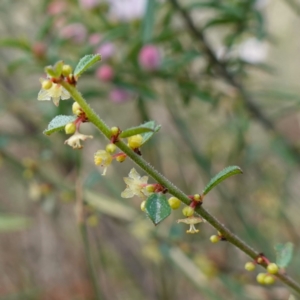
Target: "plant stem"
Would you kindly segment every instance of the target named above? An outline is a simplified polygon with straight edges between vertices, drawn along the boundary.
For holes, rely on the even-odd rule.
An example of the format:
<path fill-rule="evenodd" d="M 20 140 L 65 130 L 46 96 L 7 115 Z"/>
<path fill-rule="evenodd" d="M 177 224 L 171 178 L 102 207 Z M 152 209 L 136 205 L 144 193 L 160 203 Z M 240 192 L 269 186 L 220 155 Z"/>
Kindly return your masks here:
<path fill-rule="evenodd" d="M 169 193 L 181 200 L 184 204 L 189 205 L 191 201 L 189 197 L 160 173 L 140 156 L 131 149 L 122 141 L 119 141 L 115 144 L 142 169 L 160 184 L 167 188 Z M 249 245 L 234 234 L 226 227 L 206 210 L 201 206 L 199 206 L 194 210 L 216 229 L 218 230 L 227 241 L 238 248 L 253 259 L 255 259 L 261 254 L 249 246 Z M 60 84 L 67 89 L 73 98 L 81 107 L 84 111 L 90 122 L 94 124 L 100 131 L 104 135 L 109 139 L 111 134 L 109 128 L 96 114 L 86 102 L 82 96 L 77 90 L 77 89 L 64 81 Z M 278 274 L 277 277 L 283 282 L 298 293 L 300 294 L 300 285 L 287 275 L 285 274 Z M 261 265 L 266 268 L 266 264 Z"/>

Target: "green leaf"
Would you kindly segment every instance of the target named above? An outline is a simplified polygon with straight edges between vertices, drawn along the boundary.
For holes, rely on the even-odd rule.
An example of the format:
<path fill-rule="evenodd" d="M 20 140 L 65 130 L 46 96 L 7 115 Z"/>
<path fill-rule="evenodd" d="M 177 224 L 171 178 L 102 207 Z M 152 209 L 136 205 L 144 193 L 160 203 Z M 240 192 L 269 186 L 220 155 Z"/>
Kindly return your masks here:
<path fill-rule="evenodd" d="M 203 194 L 205 195 L 213 188 L 220 183 L 230 176 L 243 173 L 241 169 L 237 166 L 229 166 L 224 169 L 212 178 L 205 188 L 204 187 Z"/>
<path fill-rule="evenodd" d="M 72 115 L 74 116 L 63 115 L 59 115 L 52 119 L 51 121 L 48 125 L 47 129 L 42 132 L 46 135 L 50 135 L 53 133 L 64 129 L 65 125 L 67 125 L 67 124 L 75 121 L 77 117 L 78 116 Z"/>
<path fill-rule="evenodd" d="M 290 262 L 292 258 L 293 254 L 293 244 L 290 242 L 289 242 L 285 244 L 279 244 L 275 245 L 276 259 L 276 264 L 277 264 L 279 268 L 286 268 Z"/>
<path fill-rule="evenodd" d="M 0 232 L 5 232 L 22 230 L 28 228 L 28 227 L 30 224 L 30 219 L 26 217 L 19 216 L 13 215 L 7 215 L 1 214 L 0 217 Z"/>
<path fill-rule="evenodd" d="M 121 132 L 120 137 L 121 138 L 125 138 L 139 134 L 145 133 L 148 132 L 154 132 L 154 129 L 152 125 L 148 122 L 139 126 L 133 127 L 125 130 Z"/>
<path fill-rule="evenodd" d="M 153 223 L 156 225 L 166 218 L 171 214 L 171 208 L 169 204 L 165 195 L 160 193 L 154 193 L 149 196 L 146 201 L 145 209 L 146 213 Z"/>
<path fill-rule="evenodd" d="M 85 71 L 96 63 L 101 60 L 101 56 L 98 54 L 89 54 L 91 55 L 87 55 L 82 58 L 81 58 L 76 67 L 74 73 L 75 76 L 78 77 L 82 75 Z"/>
<path fill-rule="evenodd" d="M 46 73 L 51 77 L 55 78 L 59 76 L 58 75 L 55 70 L 52 66 L 47 66 L 47 68 L 46 66 L 44 70 L 45 72 Z"/>
<path fill-rule="evenodd" d="M 155 133 L 159 131 L 161 127 L 161 125 L 157 125 L 156 126 L 155 121 L 150 121 L 148 122 L 147 122 L 142 125 L 144 127 L 146 127 L 153 130 L 149 132 L 146 132 L 140 134 L 143 136 L 143 140 L 142 145 L 148 141 L 153 135 Z"/>
<path fill-rule="evenodd" d="M 148 0 L 147 3 L 146 12 L 143 19 L 142 30 L 142 39 L 144 44 L 151 42 L 154 24 L 155 10 L 156 4 L 156 0 Z"/>

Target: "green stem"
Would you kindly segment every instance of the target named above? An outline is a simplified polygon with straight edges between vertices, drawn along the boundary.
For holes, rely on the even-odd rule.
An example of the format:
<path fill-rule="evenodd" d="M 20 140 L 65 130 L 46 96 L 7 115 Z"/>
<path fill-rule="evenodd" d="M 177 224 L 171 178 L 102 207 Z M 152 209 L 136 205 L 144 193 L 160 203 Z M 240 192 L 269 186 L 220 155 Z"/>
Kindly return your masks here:
<path fill-rule="evenodd" d="M 168 192 L 179 199 L 188 206 L 191 200 L 188 196 L 157 171 L 147 162 L 140 156 L 130 149 L 123 141 L 120 141 L 115 144 L 142 169 L 156 181 L 168 189 Z M 238 248 L 253 259 L 256 259 L 261 253 L 252 248 L 234 234 L 226 227 L 206 210 L 201 205 L 194 210 L 216 229 L 219 231 L 226 240 Z M 80 93 L 72 86 L 66 82 L 62 81 L 62 86 L 67 89 L 75 101 L 81 106 L 89 120 L 92 123 L 109 139 L 111 135 L 110 133 L 110 129 L 96 114 L 86 102 Z M 285 274 L 278 274 L 277 277 L 288 286 L 300 294 L 300 285 L 287 275 Z M 266 268 L 266 265 L 262 266 Z"/>

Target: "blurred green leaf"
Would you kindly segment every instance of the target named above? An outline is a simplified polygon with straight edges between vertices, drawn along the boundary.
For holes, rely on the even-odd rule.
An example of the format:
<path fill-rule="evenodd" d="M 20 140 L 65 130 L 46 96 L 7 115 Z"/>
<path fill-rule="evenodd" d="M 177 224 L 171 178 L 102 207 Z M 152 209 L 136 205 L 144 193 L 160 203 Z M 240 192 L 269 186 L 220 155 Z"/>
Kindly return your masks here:
<path fill-rule="evenodd" d="M 155 133 L 159 131 L 161 127 L 161 125 L 156 125 L 155 121 L 149 121 L 141 125 L 144 127 L 146 127 L 152 130 L 151 132 L 145 132 L 140 134 L 143 136 L 143 140 L 142 144 L 146 143 L 154 134 Z"/>
<path fill-rule="evenodd" d="M 148 122 L 144 124 L 142 124 L 139 126 L 133 127 L 125 130 L 121 132 L 122 133 L 118 136 L 121 138 L 126 138 L 131 136 L 148 132 L 154 132 L 155 129 L 153 128 L 152 123 Z"/>
<path fill-rule="evenodd" d="M 0 217 L 0 232 L 4 232 L 17 231 L 25 229 L 29 227 L 31 222 L 29 218 L 20 216 L 12 215 L 7 215 L 1 214 Z"/>
<path fill-rule="evenodd" d="M 276 254 L 276 264 L 277 264 L 279 268 L 286 268 L 290 262 L 293 256 L 293 249 L 294 245 L 290 242 L 289 242 L 285 244 L 278 244 L 274 246 Z"/>
<path fill-rule="evenodd" d="M 25 39 L 17 39 L 7 38 L 5 39 L 1 39 L 0 42 L 0 47 L 7 47 L 14 48 L 28 52 L 31 52 L 32 50 L 31 46 L 27 40 Z"/>
<path fill-rule="evenodd" d="M 145 208 L 146 213 L 153 223 L 156 225 L 158 224 L 166 218 L 171 214 L 171 208 L 169 204 L 165 195 L 160 193 L 154 193 L 147 198 Z"/>
<path fill-rule="evenodd" d="M 42 132 L 46 135 L 50 135 L 53 133 L 64 129 L 65 125 L 67 125 L 67 124 L 75 121 L 77 117 L 78 116 L 73 115 L 71 116 L 63 115 L 59 115 L 52 119 L 51 121 L 48 125 L 47 129 Z"/>
<path fill-rule="evenodd" d="M 154 22 L 155 18 L 155 14 L 156 0 L 148 0 L 147 3 L 146 11 L 143 19 L 142 30 L 142 40 L 144 44 L 151 42 L 153 33 Z"/>
<path fill-rule="evenodd" d="M 91 55 L 87 55 L 80 59 L 74 71 L 74 75 L 77 77 L 81 76 L 85 71 L 96 63 L 101 60 L 101 58 L 100 54 L 89 54 Z"/>
<path fill-rule="evenodd" d="M 234 175 L 243 173 L 241 169 L 237 166 L 229 166 L 224 169 L 211 179 L 210 181 L 204 189 L 203 192 L 204 196 L 205 195 L 212 189 L 217 185 L 229 177 Z"/>

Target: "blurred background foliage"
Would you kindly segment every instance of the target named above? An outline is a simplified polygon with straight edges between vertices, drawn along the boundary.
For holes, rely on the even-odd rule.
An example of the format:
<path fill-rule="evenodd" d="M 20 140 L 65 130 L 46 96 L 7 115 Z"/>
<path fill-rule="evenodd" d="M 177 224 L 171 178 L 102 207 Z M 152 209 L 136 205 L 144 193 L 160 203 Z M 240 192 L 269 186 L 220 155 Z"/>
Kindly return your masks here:
<path fill-rule="evenodd" d="M 108 143 L 89 123 L 82 126 L 84 133 L 94 134 L 94 140 L 85 142 L 83 151 L 75 151 L 62 143 L 67 137 L 63 132 L 47 137 L 41 134 L 51 119 L 58 114 L 71 114 L 71 100 L 61 102 L 57 108 L 51 102 L 41 103 L 36 100 L 44 67 L 61 59 L 74 66 L 84 54 L 101 53 L 103 62 L 82 77 L 78 86 L 82 94 L 109 126 L 130 127 L 151 119 L 162 125 L 160 132 L 142 149 L 143 157 L 188 194 L 199 193 L 212 175 L 228 165 L 239 165 L 244 171 L 244 175 L 229 179 L 208 195 L 204 205 L 214 215 L 251 245 L 274 260 L 274 244 L 290 241 L 295 245 L 295 257 L 287 272 L 299 280 L 299 195 L 300 137 L 299 116 L 300 97 L 298 56 L 300 43 L 298 36 L 300 5 L 297 1 L 245 0 L 181 0 L 148 0 L 14 1 L 2 0 L 0 4 L 0 103 L 1 107 L 0 130 L 0 190 L 0 299 L 54 299 L 96 299 L 85 254 L 91 259 L 103 299 L 288 299 L 288 290 L 279 283 L 269 288 L 257 285 L 254 273 L 245 272 L 243 267 L 248 258 L 226 242 L 211 244 L 208 237 L 216 232 L 206 224 L 200 225 L 200 234 L 186 235 L 184 226 L 175 222 L 183 215 L 177 210 L 161 225 L 155 228 L 141 211 L 139 199 L 122 199 L 119 194 L 126 188 L 123 179 L 134 165 L 128 160 L 121 164 L 113 164 L 104 178 L 102 170 L 93 165 L 93 154 Z M 83 190 L 89 249 L 83 246 L 76 220 L 75 188 L 81 186 Z"/>

